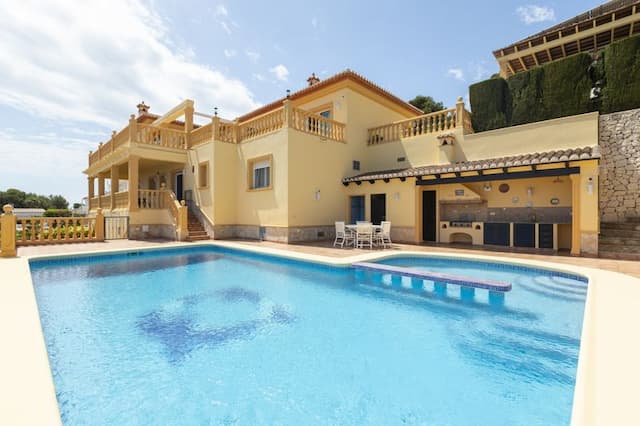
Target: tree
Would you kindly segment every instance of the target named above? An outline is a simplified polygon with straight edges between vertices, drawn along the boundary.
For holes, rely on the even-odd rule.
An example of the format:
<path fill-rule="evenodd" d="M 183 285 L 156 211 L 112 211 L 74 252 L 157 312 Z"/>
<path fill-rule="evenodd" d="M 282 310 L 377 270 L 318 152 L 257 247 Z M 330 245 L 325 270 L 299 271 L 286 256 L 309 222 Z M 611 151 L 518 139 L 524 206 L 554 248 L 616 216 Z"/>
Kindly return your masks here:
<path fill-rule="evenodd" d="M 436 102 L 431 96 L 417 95 L 415 98 L 409 101 L 410 104 L 422 110 L 426 114 L 433 112 L 439 111 L 445 109 L 443 102 Z"/>
<path fill-rule="evenodd" d="M 69 204 L 67 200 L 61 195 L 52 195 L 46 196 L 33 193 L 26 193 L 18 189 L 10 188 L 5 191 L 0 191 L 0 207 L 6 204 L 10 204 L 17 208 L 27 208 L 58 209 L 67 209 Z"/>

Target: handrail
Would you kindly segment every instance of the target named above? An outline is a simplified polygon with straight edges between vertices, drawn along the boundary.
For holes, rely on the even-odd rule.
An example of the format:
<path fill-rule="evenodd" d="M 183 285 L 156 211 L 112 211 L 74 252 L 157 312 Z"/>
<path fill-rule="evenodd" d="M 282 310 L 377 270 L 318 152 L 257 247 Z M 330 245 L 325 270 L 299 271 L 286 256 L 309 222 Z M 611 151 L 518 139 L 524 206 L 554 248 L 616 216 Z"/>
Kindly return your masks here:
<path fill-rule="evenodd" d="M 196 145 L 210 141 L 213 137 L 213 129 L 212 122 L 208 124 L 200 127 L 192 131 L 190 137 L 190 144 L 192 147 Z"/>
<path fill-rule="evenodd" d="M 457 125 L 457 118 L 456 107 L 447 109 L 404 120 L 398 121 L 388 124 L 368 129 L 368 134 L 367 145 L 375 145 L 381 143 L 390 142 L 431 133 L 454 129 Z"/>
<path fill-rule="evenodd" d="M 139 124 L 135 142 L 143 144 L 155 145 L 167 148 L 182 149 L 186 149 L 186 132 L 178 130 L 147 125 Z"/>
<path fill-rule="evenodd" d="M 345 142 L 345 124 L 325 117 L 320 115 L 297 108 L 292 108 L 292 121 L 290 122 L 290 126 L 295 129 L 303 132 L 317 135 L 326 138 L 341 142 Z"/>
<path fill-rule="evenodd" d="M 102 216 L 98 219 L 95 217 L 27 217 L 17 219 L 16 224 L 16 243 L 18 246 L 42 244 L 50 244 L 64 242 L 78 242 L 99 241 L 100 237 L 97 232 L 97 220 L 102 220 Z"/>
<path fill-rule="evenodd" d="M 267 134 L 278 130 L 283 127 L 285 122 L 284 109 L 281 107 L 271 112 L 242 123 L 238 125 L 238 136 L 240 141 L 249 139 Z"/>
<path fill-rule="evenodd" d="M 167 190 L 163 190 L 164 193 L 165 203 L 168 207 L 173 218 L 178 240 L 182 241 L 188 237 L 188 216 L 187 207 L 184 200 L 178 201 L 173 191 Z"/>

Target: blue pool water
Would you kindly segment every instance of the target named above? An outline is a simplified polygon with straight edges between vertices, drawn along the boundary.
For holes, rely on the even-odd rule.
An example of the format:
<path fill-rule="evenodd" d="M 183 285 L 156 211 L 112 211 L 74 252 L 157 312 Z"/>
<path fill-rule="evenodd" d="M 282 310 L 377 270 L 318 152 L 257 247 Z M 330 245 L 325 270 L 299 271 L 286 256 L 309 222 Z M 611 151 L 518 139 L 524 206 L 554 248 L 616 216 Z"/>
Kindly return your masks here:
<path fill-rule="evenodd" d="M 335 268 L 242 253 L 220 248 L 195 248 L 141 254 L 31 262 L 32 275 L 63 422 L 69 424 L 293 424 L 564 425 L 570 420 L 586 286 L 580 279 L 539 271 L 460 261 L 405 258 L 387 260 L 382 263 L 456 274 L 511 281 L 514 289 L 496 304 L 483 289 L 461 299 L 459 286 L 435 290 L 433 283 L 425 281 L 421 288 L 409 280 L 391 283 L 389 277 L 355 273 L 351 268 Z"/>

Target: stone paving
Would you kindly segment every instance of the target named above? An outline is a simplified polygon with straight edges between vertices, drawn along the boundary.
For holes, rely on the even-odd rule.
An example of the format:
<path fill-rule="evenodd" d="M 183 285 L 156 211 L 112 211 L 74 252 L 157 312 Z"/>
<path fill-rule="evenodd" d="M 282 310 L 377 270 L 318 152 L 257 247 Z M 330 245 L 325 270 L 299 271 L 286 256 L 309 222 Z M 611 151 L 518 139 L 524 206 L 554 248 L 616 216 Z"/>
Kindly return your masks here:
<path fill-rule="evenodd" d="M 458 253 L 495 256 L 500 256 L 508 258 L 526 259 L 602 269 L 626 274 L 640 278 L 640 262 L 608 259 L 576 257 L 559 254 L 552 254 L 494 251 L 483 249 L 476 249 L 455 247 L 394 244 L 392 248 L 386 250 L 400 252 L 404 250 L 455 254 Z M 18 248 L 18 256 L 28 256 L 111 250 L 148 247 L 167 245 L 182 245 L 187 246 L 191 243 L 177 243 L 173 241 L 166 241 L 113 240 L 104 242 L 34 246 Z M 265 241 L 231 240 L 237 243 L 260 247 L 273 248 L 301 253 L 320 255 L 330 257 L 343 257 L 372 252 L 368 249 L 340 248 L 333 248 L 331 242 L 323 242 L 299 244 L 285 244 Z"/>

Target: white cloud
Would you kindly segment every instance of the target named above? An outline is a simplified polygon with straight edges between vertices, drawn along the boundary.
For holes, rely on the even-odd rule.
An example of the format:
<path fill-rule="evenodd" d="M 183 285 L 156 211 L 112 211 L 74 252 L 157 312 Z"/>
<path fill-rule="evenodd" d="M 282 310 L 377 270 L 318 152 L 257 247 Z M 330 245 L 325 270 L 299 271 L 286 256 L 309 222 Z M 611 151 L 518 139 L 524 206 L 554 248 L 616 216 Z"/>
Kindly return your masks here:
<path fill-rule="evenodd" d="M 268 70 L 272 73 L 273 73 L 277 80 L 283 81 L 287 81 L 288 80 L 289 72 L 287 68 L 283 65 L 279 64 Z"/>
<path fill-rule="evenodd" d="M 216 6 L 215 13 L 214 11 L 215 16 L 220 16 L 227 17 L 228 15 L 228 11 L 224 5 L 221 4 Z"/>
<path fill-rule="evenodd" d="M 152 106 L 152 111 L 161 113 L 188 97 L 195 100 L 196 108 L 209 109 L 215 104 L 232 117 L 240 115 L 259 106 L 251 93 L 243 83 L 205 65 L 196 62 L 195 58 L 175 49 L 175 43 L 168 34 L 163 19 L 151 10 L 146 3 L 125 0 L 95 3 L 56 1 L 32 3 L 28 1 L 16 2 L 0 0 L 0 52 L 0 103 L 42 117 L 70 122 L 87 122 L 110 128 L 119 128 L 125 124 L 129 114 L 135 112 L 135 105 L 143 99 Z"/>
<path fill-rule="evenodd" d="M 226 22 L 224 21 L 220 21 L 220 24 L 224 31 L 229 35 L 232 33 L 230 28 Z"/>
<path fill-rule="evenodd" d="M 465 81 L 464 74 L 463 70 L 460 68 L 451 68 L 447 70 L 447 74 L 457 80 L 461 81 Z"/>
<path fill-rule="evenodd" d="M 255 73 L 251 76 L 256 80 L 260 81 L 264 81 L 265 79 L 264 75 L 263 75 L 259 73 Z"/>
<path fill-rule="evenodd" d="M 482 80 L 489 76 L 489 71 L 486 67 L 484 62 L 479 62 L 481 63 L 472 63 L 470 66 L 473 81 L 477 81 Z"/>
<path fill-rule="evenodd" d="M 526 6 L 521 6 L 516 9 L 516 13 L 525 24 L 528 25 L 536 23 L 555 20 L 555 13 L 553 9 L 549 7 L 544 6 L 532 5 L 524 5 Z"/>
<path fill-rule="evenodd" d="M 245 50 L 245 55 L 248 57 L 251 62 L 256 63 L 257 63 L 261 55 L 258 52 L 250 50 Z"/>
<path fill-rule="evenodd" d="M 224 49 L 224 53 L 225 57 L 229 58 L 232 57 L 236 56 L 237 54 L 236 50 L 230 49 Z"/>
<path fill-rule="evenodd" d="M 317 28 L 318 24 L 318 19 L 315 17 L 314 17 L 311 19 L 311 23 L 314 28 Z"/>

